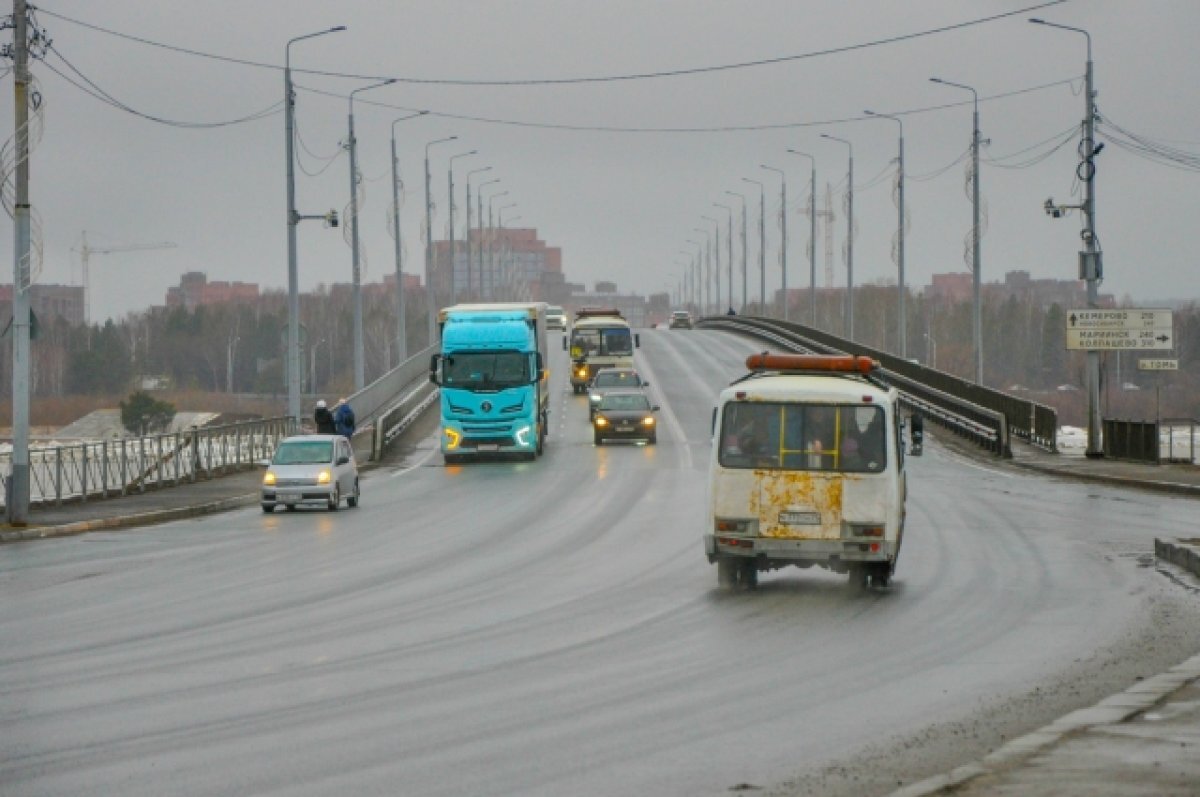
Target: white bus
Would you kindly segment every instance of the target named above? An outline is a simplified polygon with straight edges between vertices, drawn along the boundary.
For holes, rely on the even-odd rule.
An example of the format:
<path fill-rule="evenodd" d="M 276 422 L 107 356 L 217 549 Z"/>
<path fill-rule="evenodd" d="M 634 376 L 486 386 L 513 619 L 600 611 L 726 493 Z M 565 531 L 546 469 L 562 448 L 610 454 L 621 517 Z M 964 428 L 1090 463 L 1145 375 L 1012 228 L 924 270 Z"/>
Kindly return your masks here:
<path fill-rule="evenodd" d="M 568 341 L 565 337 L 562 345 L 569 350 L 572 363 L 570 379 L 575 394 L 585 393 L 592 378 L 600 368 L 611 367 L 632 368 L 634 363 L 634 349 L 640 345 L 639 336 L 631 332 L 630 325 L 615 308 L 582 308 L 577 311 Z"/>
<path fill-rule="evenodd" d="M 873 376 L 879 363 L 867 357 L 764 354 L 747 358 L 749 373 L 721 392 L 714 414 L 714 441 L 709 471 L 708 523 L 704 536 L 706 558 L 717 565 L 718 585 L 755 587 L 759 573 L 792 565 L 806 568 L 815 565 L 848 575 L 855 584 L 886 586 L 894 571 L 901 544 L 905 517 L 906 482 L 897 392 Z"/>

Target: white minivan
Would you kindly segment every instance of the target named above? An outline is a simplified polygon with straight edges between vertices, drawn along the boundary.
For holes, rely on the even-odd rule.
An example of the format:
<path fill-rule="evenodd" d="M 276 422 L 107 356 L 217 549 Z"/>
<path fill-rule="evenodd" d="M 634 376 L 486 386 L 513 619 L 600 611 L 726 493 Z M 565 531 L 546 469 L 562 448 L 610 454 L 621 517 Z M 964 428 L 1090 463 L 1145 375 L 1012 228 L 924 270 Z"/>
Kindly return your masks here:
<path fill-rule="evenodd" d="M 340 435 L 319 434 L 288 437 L 279 443 L 264 475 L 261 490 L 261 509 L 270 514 L 280 504 L 291 510 L 302 504 L 322 504 L 331 511 L 337 511 L 343 499 L 350 508 L 358 506 L 360 494 L 358 473 L 353 450 L 348 439 Z"/>

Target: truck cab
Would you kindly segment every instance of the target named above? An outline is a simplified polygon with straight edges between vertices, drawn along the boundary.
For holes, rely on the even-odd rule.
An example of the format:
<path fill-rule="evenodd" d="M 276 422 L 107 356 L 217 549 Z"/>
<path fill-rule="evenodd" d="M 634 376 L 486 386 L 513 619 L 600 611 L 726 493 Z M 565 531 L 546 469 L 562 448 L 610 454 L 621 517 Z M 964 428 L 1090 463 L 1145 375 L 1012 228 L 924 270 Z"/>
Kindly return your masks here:
<path fill-rule="evenodd" d="M 500 303 L 481 305 L 458 305 L 442 310 L 438 317 L 441 330 L 441 352 L 431 357 L 430 379 L 440 387 L 441 449 L 445 461 L 450 464 L 483 454 L 515 454 L 532 461 L 543 452 L 548 426 L 548 379 L 545 364 L 546 340 L 545 303 Z"/>

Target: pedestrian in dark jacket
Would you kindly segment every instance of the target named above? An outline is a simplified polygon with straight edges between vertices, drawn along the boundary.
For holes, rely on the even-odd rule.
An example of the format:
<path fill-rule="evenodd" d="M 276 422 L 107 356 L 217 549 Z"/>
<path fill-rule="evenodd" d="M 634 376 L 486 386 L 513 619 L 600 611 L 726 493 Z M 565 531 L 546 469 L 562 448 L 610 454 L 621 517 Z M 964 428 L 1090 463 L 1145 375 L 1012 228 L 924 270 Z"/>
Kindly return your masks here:
<path fill-rule="evenodd" d="M 333 418 L 336 433 L 344 436 L 349 439 L 353 436 L 356 426 L 356 420 L 352 409 L 345 398 L 340 398 L 333 412 Z"/>
<path fill-rule="evenodd" d="M 317 400 L 316 407 L 314 413 L 314 420 L 317 434 L 335 434 L 336 430 L 333 415 L 328 408 L 324 400 Z"/>

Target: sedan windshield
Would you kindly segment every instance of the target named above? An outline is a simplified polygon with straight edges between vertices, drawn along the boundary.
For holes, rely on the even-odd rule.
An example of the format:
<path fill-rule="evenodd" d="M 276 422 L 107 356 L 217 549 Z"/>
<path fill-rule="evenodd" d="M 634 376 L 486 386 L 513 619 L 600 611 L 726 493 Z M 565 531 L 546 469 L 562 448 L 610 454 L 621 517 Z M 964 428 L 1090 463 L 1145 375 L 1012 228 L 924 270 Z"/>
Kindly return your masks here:
<path fill-rule="evenodd" d="M 594 385 L 597 387 L 636 387 L 640 386 L 640 380 L 636 374 L 627 372 L 605 370 L 601 370 L 594 378 Z"/>
<path fill-rule="evenodd" d="M 610 394 L 603 399 L 600 405 L 600 410 L 615 411 L 647 411 L 651 409 L 647 396 L 635 394 L 624 394 L 616 395 Z"/>
<path fill-rule="evenodd" d="M 319 441 L 289 442 L 282 443 L 275 452 L 272 462 L 277 465 L 289 465 L 330 463 L 332 456 L 332 441 Z"/>
<path fill-rule="evenodd" d="M 525 385 L 530 382 L 527 356 L 515 351 L 504 352 L 460 352 L 446 357 L 443 384 L 448 387 L 454 387 L 470 389 L 497 389 Z"/>

